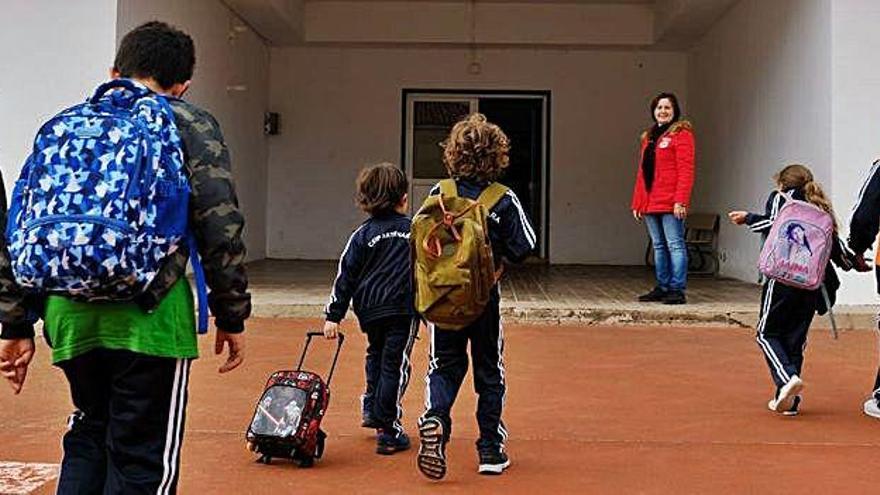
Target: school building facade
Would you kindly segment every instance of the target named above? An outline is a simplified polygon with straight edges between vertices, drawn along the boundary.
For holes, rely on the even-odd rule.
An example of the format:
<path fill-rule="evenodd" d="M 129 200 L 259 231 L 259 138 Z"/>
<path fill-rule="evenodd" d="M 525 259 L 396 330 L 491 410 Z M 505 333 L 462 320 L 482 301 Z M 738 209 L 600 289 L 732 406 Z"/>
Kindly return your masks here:
<path fill-rule="evenodd" d="M 524 201 L 538 232 L 541 258 L 552 264 L 640 265 L 644 262 L 646 231 L 632 220 L 628 207 L 637 164 L 637 137 L 649 123 L 648 102 L 659 91 L 677 92 L 697 137 L 697 176 L 692 211 L 723 214 L 733 208 L 760 210 L 772 186 L 770 177 L 787 162 L 809 164 L 832 197 L 844 223 L 863 179 L 880 150 L 880 67 L 870 62 L 880 46 L 874 27 L 880 20 L 880 2 L 869 0 L 363 0 L 10 0 L 0 5 L 0 163 L 8 192 L 40 123 L 105 79 L 118 41 L 131 27 L 156 18 L 189 31 L 197 45 L 197 68 L 189 98 L 218 116 L 231 149 L 239 196 L 247 218 L 247 239 L 251 259 L 331 259 L 337 257 L 351 229 L 363 219 L 352 203 L 354 178 L 361 165 L 384 160 L 402 164 L 411 178 L 414 204 L 442 174 L 438 145 L 450 123 L 469 111 L 482 111 L 508 131 L 513 145 L 512 167 L 507 179 Z M 722 222 L 720 238 L 720 274 L 754 282 L 759 245 L 758 237 Z M 872 276 L 846 276 L 841 300 L 854 305 L 876 300 Z M 264 134 L 266 112 L 279 115 L 278 134 Z"/>

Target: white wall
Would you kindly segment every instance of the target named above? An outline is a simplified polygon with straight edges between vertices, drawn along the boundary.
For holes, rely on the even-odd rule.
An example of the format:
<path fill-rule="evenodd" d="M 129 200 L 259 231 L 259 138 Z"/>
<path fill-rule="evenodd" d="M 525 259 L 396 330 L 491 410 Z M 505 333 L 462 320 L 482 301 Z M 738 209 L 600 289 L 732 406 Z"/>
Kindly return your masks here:
<path fill-rule="evenodd" d="M 264 42 L 218 0 L 189 0 L 185 1 L 165 0 L 119 0 L 118 39 L 135 26 L 151 20 L 158 20 L 172 24 L 186 32 L 192 37 L 196 46 L 196 65 L 192 86 L 185 98 L 209 111 L 219 120 L 230 151 L 239 200 L 246 218 L 245 239 L 250 260 L 264 258 L 266 251 L 266 221 L 267 143 L 263 131 L 263 115 L 268 106 L 269 51 Z M 227 90 L 227 86 L 244 86 L 244 91 Z M 106 65 L 112 63 L 112 55 Z"/>
<path fill-rule="evenodd" d="M 654 40 L 654 19 L 653 6 L 649 4 L 586 4 L 581 2 L 504 2 L 392 1 L 360 1 L 330 0 L 317 2 L 307 2 L 305 10 L 305 40 L 309 42 L 390 43 L 428 43 L 537 44 L 577 45 L 582 44 L 617 45 L 650 45 Z"/>
<path fill-rule="evenodd" d="M 688 81 L 690 106 L 695 122 L 700 164 L 694 207 L 723 214 L 732 209 L 763 211 L 765 199 L 773 187 L 771 176 L 786 164 L 798 162 L 809 165 L 820 182 L 829 190 L 832 185 L 831 108 L 831 37 L 829 0 L 740 0 L 706 35 L 692 50 L 688 64 Z M 727 257 L 721 268 L 722 274 L 748 280 L 757 280 L 756 263 L 760 247 L 759 236 L 723 221 L 720 235 L 722 254 Z"/>
<path fill-rule="evenodd" d="M 656 91 L 673 90 L 685 97 L 685 55 L 655 52 L 504 49 L 480 50 L 482 74 L 475 76 L 466 73 L 469 57 L 467 50 L 428 48 L 369 48 L 303 47 L 272 50 L 271 107 L 282 116 L 282 135 L 270 138 L 268 236 L 270 257 L 326 259 L 337 256 L 353 226 L 363 218 L 352 203 L 355 172 L 365 163 L 382 160 L 400 162 L 402 88 L 512 89 L 551 90 L 550 260 L 557 263 L 641 264 L 646 237 L 643 228 L 632 221 L 628 209 L 636 167 L 637 142 L 640 131 L 650 123 L 647 104 Z"/>
<path fill-rule="evenodd" d="M 880 53 L 880 39 L 877 28 L 880 17 L 880 2 L 873 0 L 834 0 L 831 4 L 831 23 L 833 55 L 831 59 L 833 104 L 832 111 L 833 130 L 832 135 L 834 185 L 833 200 L 840 219 L 847 221 L 861 185 L 873 161 L 880 157 L 880 67 L 874 63 L 871 55 Z M 844 285 L 842 293 L 846 301 L 857 303 L 875 303 L 877 299 L 874 276 L 858 274 L 845 274 L 843 279 Z"/>
<path fill-rule="evenodd" d="M 65 0 L 4 1 L 0 18 L 0 129 L 0 167 L 9 193 L 33 142 L 33 137 L 41 123 L 62 109 L 84 99 L 90 91 L 106 78 L 113 59 L 116 22 L 116 0 L 84 0 L 73 2 Z"/>

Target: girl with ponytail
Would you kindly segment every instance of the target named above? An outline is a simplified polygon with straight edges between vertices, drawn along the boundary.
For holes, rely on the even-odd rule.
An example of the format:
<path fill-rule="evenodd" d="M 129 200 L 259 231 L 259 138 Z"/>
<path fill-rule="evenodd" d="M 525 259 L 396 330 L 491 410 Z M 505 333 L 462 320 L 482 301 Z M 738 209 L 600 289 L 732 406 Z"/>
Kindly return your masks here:
<path fill-rule="evenodd" d="M 804 385 L 801 374 L 808 331 L 814 315 L 826 313 L 829 309 L 819 290 L 807 290 L 779 284 L 773 279 L 764 280 L 756 339 L 767 363 L 776 388 L 775 394 L 768 404 L 770 410 L 788 416 L 797 415 L 801 404 Z M 837 236 L 837 221 L 830 201 L 808 167 L 797 163 L 785 167 L 773 177 L 777 187 L 770 194 L 765 206 L 765 214 L 731 211 L 728 215 L 731 222 L 738 225 L 747 225 L 752 231 L 767 236 L 782 205 L 790 198 L 809 202 L 830 214 L 834 220 L 834 231 L 831 258 L 825 270 L 824 284 L 830 304 L 834 304 L 836 291 L 841 285 L 832 264 L 846 270 L 852 268 L 853 256 Z M 803 238 L 803 232 L 799 235 L 790 228 L 792 238 Z"/>

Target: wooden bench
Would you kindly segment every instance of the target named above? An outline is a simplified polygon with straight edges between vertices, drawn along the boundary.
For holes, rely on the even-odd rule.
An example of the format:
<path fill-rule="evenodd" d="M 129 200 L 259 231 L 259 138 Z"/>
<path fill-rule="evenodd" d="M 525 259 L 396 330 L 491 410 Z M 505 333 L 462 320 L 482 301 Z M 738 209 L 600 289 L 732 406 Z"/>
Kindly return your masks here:
<path fill-rule="evenodd" d="M 688 271 L 691 273 L 717 276 L 719 268 L 719 262 L 717 246 L 720 223 L 720 215 L 711 213 L 691 213 L 685 221 L 685 241 L 688 253 Z M 649 266 L 654 266 L 653 257 L 653 247 L 649 236 L 645 254 L 645 263 Z"/>

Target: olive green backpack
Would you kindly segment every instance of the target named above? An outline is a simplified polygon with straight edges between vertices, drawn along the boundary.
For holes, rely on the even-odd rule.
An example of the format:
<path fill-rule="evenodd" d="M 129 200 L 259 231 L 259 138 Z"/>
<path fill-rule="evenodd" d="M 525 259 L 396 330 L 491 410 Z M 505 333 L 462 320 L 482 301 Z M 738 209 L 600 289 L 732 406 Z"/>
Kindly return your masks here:
<path fill-rule="evenodd" d="M 489 301 L 491 290 L 500 276 L 500 270 L 496 271 L 487 226 L 488 211 L 509 191 L 507 187 L 493 182 L 474 200 L 458 196 L 454 179 L 440 181 L 440 194 L 428 197 L 412 220 L 411 242 L 414 253 L 414 274 L 416 289 L 416 309 L 425 319 L 443 329 L 460 330 L 480 317 Z"/>

